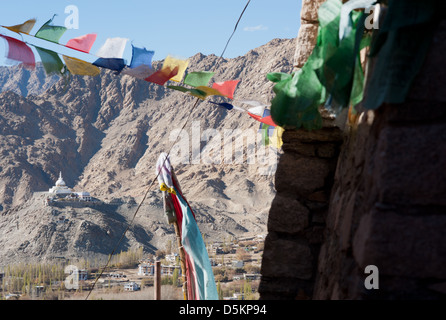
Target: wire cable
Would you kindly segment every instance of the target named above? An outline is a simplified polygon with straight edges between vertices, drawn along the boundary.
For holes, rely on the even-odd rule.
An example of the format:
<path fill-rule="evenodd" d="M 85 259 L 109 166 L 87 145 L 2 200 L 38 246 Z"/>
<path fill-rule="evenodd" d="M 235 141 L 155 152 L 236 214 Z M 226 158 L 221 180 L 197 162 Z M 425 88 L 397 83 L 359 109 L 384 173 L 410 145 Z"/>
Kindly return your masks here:
<path fill-rule="evenodd" d="M 102 269 L 100 273 L 96 278 L 88 294 L 85 299 L 87 301 L 99 279 L 103 273 L 108 267 L 115 252 L 124 238 L 126 234 L 132 225 L 142 205 L 143 204 L 156 181 L 160 173 L 159 171 L 152 181 L 139 204 L 130 222 L 122 234 L 119 240 L 113 249 L 105 265 Z M 197 98 L 186 119 L 186 120 L 169 150 L 167 156 L 164 160 L 165 163 L 170 154 L 181 133 L 184 129 L 188 123 L 190 119 L 194 109 L 198 106 L 199 98 Z M 218 61 L 222 59 L 225 52 L 230 42 L 238 27 L 238 25 L 246 10 L 251 0 L 248 1 L 238 19 L 235 25 L 234 29 L 225 46 L 222 52 Z M 218 65 L 215 63 L 214 68 Z"/>

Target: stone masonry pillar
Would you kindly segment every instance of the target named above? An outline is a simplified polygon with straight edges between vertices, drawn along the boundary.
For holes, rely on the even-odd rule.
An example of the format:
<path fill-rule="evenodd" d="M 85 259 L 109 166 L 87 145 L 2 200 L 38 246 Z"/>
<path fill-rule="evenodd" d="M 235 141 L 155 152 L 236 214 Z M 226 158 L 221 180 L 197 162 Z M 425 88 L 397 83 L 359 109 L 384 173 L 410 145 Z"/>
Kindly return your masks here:
<path fill-rule="evenodd" d="M 286 130 L 283 135 L 283 148 L 284 154 L 280 158 L 275 178 L 277 193 L 269 213 L 268 226 L 268 234 L 266 238 L 261 270 L 262 278 L 259 289 L 261 299 L 310 299 L 312 295 L 317 269 L 317 260 L 322 242 L 329 199 L 340 146 L 343 140 L 341 130 L 334 124 L 334 120 L 328 117 L 324 117 L 324 125 L 322 129 L 309 132 L 303 129 L 295 130 Z M 294 64 L 296 68 L 301 68 L 313 50 L 316 41 L 318 28 L 317 13 L 319 7 L 325 0 L 314 1 L 304 0 L 302 4 L 301 17 L 301 25 L 298 36 Z"/>

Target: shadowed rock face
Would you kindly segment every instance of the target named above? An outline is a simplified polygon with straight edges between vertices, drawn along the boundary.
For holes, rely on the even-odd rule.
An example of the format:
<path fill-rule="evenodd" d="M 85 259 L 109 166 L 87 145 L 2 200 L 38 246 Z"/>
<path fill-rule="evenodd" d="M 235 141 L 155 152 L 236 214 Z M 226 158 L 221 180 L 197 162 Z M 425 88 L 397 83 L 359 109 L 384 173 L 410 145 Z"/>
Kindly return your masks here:
<path fill-rule="evenodd" d="M 82 225 L 78 217 L 71 217 L 70 236 L 55 236 L 59 229 L 45 226 L 51 215 L 42 207 L 43 202 L 32 197 L 33 192 L 48 190 L 53 185 L 61 171 L 68 186 L 80 191 L 88 191 L 95 197 L 107 202 L 116 198 L 133 197 L 138 204 L 155 177 L 155 165 L 160 153 L 168 151 L 175 143 L 175 139 L 190 114 L 190 120 L 184 128 L 181 142 L 188 143 L 186 155 L 190 158 L 194 128 L 199 128 L 202 148 L 202 158 L 199 162 L 176 163 L 181 154 L 179 148 L 171 156 L 184 193 L 194 209 L 203 232 L 214 238 L 265 233 L 267 213 L 275 192 L 272 175 L 261 175 L 269 166 L 258 161 L 239 163 L 235 162 L 207 163 L 204 157 L 220 150 L 223 159 L 223 150 L 225 129 L 232 132 L 237 129 L 255 136 L 260 124 L 242 112 L 227 110 L 202 101 L 192 110 L 195 99 L 182 93 L 124 75 L 116 75 L 103 69 L 99 77 L 85 77 L 73 76 L 68 85 L 62 80 L 55 82 L 53 78 L 42 77 L 42 69 L 39 65 L 34 74 L 19 67 L 1 69 L 0 76 L 3 86 L 0 95 L 0 204 L 2 208 L 0 224 L 10 232 L 0 235 L 0 257 L 15 258 L 13 253 L 26 240 L 43 249 L 23 251 L 20 259 L 30 256 L 54 256 L 53 248 L 59 248 L 57 252 L 62 256 L 63 248 L 76 255 L 85 252 L 96 252 L 100 246 L 90 239 L 90 245 L 86 245 L 87 238 L 112 229 L 116 238 L 119 234 L 119 224 L 125 223 L 135 207 L 130 206 L 113 228 L 110 224 L 114 221 L 106 219 L 115 209 L 97 210 L 97 215 L 104 218 L 99 221 L 86 214 L 84 220 L 91 223 Z M 291 72 L 295 41 L 276 39 L 261 47 L 257 48 L 238 58 L 220 61 L 211 82 L 240 79 L 234 98 L 267 102 L 272 98 L 272 83 L 265 78 L 268 72 Z M 160 197 L 156 181 L 147 200 L 148 206 L 141 216 L 147 216 L 135 230 L 133 246 L 140 244 L 149 251 L 164 246 L 163 236 L 172 234 L 157 206 Z M 190 58 L 188 72 L 210 70 L 216 63 L 218 56 L 198 54 Z M 203 135 L 208 129 L 220 134 L 221 142 L 217 139 L 209 140 Z M 27 227 L 25 216 L 34 217 L 28 221 L 40 222 Z M 55 245 L 38 245 L 44 238 Z M 82 250 L 74 252 L 75 243 L 82 243 Z M 35 91 L 30 90 L 32 81 L 39 81 Z M 46 237 L 31 236 L 32 232 L 45 233 Z M 106 249 L 116 239 L 110 237 L 110 244 L 103 244 Z M 14 225 L 15 218 L 20 220 L 19 229 Z M 38 227 L 45 228 L 45 232 L 37 231 Z M 57 239 L 66 244 L 58 246 Z"/>

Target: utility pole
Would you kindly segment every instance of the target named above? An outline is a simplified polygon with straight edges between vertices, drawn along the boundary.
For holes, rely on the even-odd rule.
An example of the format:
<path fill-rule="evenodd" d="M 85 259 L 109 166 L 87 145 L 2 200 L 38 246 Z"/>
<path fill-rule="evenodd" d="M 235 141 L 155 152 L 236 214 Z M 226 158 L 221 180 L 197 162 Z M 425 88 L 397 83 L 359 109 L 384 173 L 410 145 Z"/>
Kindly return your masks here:
<path fill-rule="evenodd" d="M 161 300 L 161 261 L 157 260 L 156 262 L 155 260 L 155 275 L 154 284 L 155 296 L 155 300 Z"/>

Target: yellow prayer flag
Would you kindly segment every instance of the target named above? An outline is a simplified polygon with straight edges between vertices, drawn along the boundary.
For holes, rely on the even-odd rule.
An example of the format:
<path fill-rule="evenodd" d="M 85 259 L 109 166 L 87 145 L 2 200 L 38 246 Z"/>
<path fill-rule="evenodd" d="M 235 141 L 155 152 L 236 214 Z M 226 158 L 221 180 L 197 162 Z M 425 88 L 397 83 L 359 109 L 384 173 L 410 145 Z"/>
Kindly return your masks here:
<path fill-rule="evenodd" d="M 66 56 L 63 56 L 63 58 L 67 67 L 70 72 L 71 73 L 75 75 L 92 76 L 96 76 L 100 74 L 100 69 L 92 64 L 85 61 L 79 60 L 79 59 Z"/>
<path fill-rule="evenodd" d="M 172 78 L 170 80 L 178 82 L 182 82 L 181 81 L 186 70 L 188 66 L 189 60 L 184 60 L 173 58 L 172 56 L 168 55 L 164 61 L 162 69 L 169 68 L 174 71 L 175 67 L 178 67 L 178 73 Z"/>
<path fill-rule="evenodd" d="M 282 127 L 278 126 L 276 126 L 273 132 L 273 134 L 270 140 L 271 144 L 276 148 L 279 149 L 281 148 L 283 144 L 282 137 L 284 130 Z"/>
<path fill-rule="evenodd" d="M 7 27 L 4 27 L 11 31 L 18 33 L 20 33 L 29 34 L 34 26 L 36 22 L 36 19 L 30 19 L 25 22 L 21 24 Z"/>

